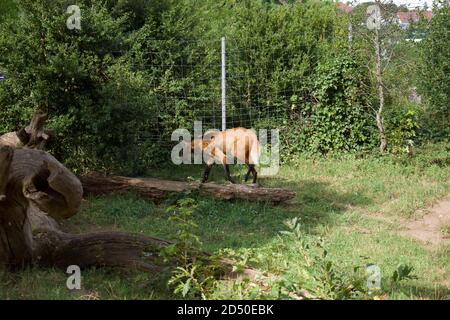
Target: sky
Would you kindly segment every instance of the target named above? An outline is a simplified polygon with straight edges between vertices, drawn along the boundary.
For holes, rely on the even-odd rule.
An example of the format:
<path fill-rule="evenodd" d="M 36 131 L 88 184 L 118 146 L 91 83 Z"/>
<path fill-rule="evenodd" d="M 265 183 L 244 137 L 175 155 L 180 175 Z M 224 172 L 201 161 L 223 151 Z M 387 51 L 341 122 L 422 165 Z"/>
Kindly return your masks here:
<path fill-rule="evenodd" d="M 393 0 L 394 3 L 398 5 L 406 5 L 411 8 L 419 7 L 423 7 L 425 3 L 427 4 L 430 9 L 432 6 L 432 0 Z M 356 0 L 355 2 L 363 3 L 366 2 L 371 2 L 374 0 Z"/>

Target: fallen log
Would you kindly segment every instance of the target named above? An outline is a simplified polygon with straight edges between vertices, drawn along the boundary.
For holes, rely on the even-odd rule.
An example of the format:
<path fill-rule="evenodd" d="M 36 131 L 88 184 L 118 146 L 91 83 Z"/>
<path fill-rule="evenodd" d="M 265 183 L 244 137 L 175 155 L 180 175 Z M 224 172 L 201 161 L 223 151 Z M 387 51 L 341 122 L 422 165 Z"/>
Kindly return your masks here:
<path fill-rule="evenodd" d="M 135 192 L 144 197 L 152 200 L 158 202 L 167 197 L 170 193 L 190 191 L 198 190 L 202 195 L 222 200 L 239 199 L 255 201 L 265 201 L 275 203 L 285 202 L 291 199 L 295 196 L 295 192 L 280 188 L 267 188 L 254 185 L 232 184 L 226 184 L 191 182 L 175 181 L 152 178 L 137 178 L 109 175 L 108 176 L 97 173 L 91 173 L 80 178 L 85 194 L 99 195 L 111 193 L 118 193 L 130 191 Z"/>

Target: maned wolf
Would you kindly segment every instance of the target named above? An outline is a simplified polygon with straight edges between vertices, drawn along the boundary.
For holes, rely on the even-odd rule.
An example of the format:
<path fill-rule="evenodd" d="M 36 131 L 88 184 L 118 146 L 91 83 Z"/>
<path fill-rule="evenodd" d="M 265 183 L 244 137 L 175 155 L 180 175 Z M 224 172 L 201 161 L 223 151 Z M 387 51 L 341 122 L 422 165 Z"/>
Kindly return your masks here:
<path fill-rule="evenodd" d="M 217 162 L 222 164 L 227 178 L 230 182 L 235 183 L 234 179 L 231 177 L 228 163 L 234 163 L 236 158 L 238 164 L 247 164 L 248 170 L 244 180 L 247 181 L 251 172 L 253 177 L 253 183 L 256 183 L 257 177 L 257 173 L 255 167 L 258 163 L 261 148 L 257 136 L 253 130 L 242 128 L 235 128 L 213 133 L 210 139 L 194 139 L 191 144 L 191 150 L 194 151 L 197 149 L 203 152 L 207 166 L 204 172 L 202 182 L 207 182 L 210 171 L 214 163 Z"/>

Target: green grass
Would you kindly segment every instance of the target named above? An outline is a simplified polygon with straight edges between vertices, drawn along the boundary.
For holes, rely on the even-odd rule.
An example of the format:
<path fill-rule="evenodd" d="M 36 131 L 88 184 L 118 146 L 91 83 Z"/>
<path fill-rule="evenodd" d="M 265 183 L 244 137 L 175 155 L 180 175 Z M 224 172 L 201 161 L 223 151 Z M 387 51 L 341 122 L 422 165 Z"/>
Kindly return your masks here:
<path fill-rule="evenodd" d="M 199 235 L 206 251 L 215 252 L 227 248 L 241 251 L 249 247 L 264 257 L 255 267 L 275 273 L 283 269 L 289 278 L 298 280 L 304 277 L 302 268 L 297 262 L 302 260 L 296 242 L 280 237 L 279 231 L 286 229 L 282 222 L 295 217 L 300 217 L 303 232 L 307 235 L 320 236 L 326 241 L 330 258 L 343 273 L 351 273 L 354 266 L 373 262 L 382 269 L 383 298 L 398 299 L 450 299 L 450 248 L 446 246 L 431 246 L 399 235 L 403 222 L 415 218 L 419 209 L 428 207 L 440 199 L 450 197 L 450 172 L 447 161 L 435 161 L 435 152 L 425 151 L 412 159 L 388 157 L 358 159 L 353 157 L 317 160 L 298 158 L 293 165 L 284 165 L 277 176 L 260 179 L 260 185 L 283 187 L 298 193 L 291 203 L 279 206 L 245 201 L 218 201 L 196 196 L 198 208 L 194 215 L 195 222 L 199 225 Z M 0 299 L 151 299 L 174 298 L 166 284 L 167 278 L 143 273 L 93 269 L 83 271 L 83 290 L 71 292 L 65 288 L 66 274 L 58 270 L 43 270 L 34 268 L 15 273 L 0 273 Z M 135 232 L 171 239 L 176 239 L 176 231 L 164 209 L 173 199 L 157 205 L 131 194 L 87 198 L 80 214 L 64 222 L 64 228 L 74 232 L 83 232 L 102 229 Z M 173 179 L 200 179 L 203 166 L 185 166 L 151 170 L 147 175 Z M 411 265 L 417 278 L 392 285 L 389 278 L 400 263 Z M 216 167 L 212 173 L 211 180 L 224 182 L 222 168 Z M 245 168 L 233 168 L 234 175 L 243 175 Z"/>

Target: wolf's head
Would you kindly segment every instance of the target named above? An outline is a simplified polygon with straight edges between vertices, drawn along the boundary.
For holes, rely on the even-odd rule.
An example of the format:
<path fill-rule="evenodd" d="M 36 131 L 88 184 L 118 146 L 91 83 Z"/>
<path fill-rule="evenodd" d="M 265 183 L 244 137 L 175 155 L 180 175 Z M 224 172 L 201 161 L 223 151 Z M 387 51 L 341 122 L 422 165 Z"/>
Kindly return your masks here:
<path fill-rule="evenodd" d="M 191 151 L 200 150 L 202 151 L 206 149 L 211 142 L 213 140 L 201 139 L 194 139 L 191 143 Z"/>

